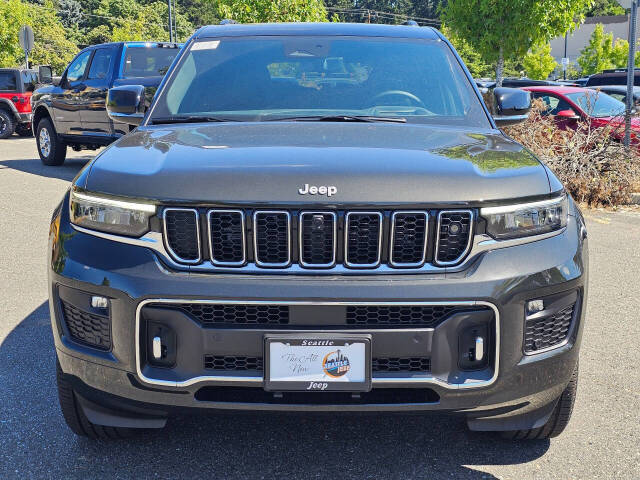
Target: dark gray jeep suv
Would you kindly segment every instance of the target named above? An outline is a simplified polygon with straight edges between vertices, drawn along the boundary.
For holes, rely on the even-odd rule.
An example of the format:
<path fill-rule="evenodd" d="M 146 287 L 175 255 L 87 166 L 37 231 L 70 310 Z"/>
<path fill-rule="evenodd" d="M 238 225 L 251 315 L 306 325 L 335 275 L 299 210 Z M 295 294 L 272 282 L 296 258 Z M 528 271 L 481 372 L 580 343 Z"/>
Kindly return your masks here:
<path fill-rule="evenodd" d="M 117 437 L 138 428 L 160 428 L 175 411 L 249 410 L 310 412 L 441 412 L 463 414 L 472 430 L 501 431 L 511 438 L 548 438 L 559 434 L 568 423 L 576 393 L 579 344 L 584 323 L 587 279 L 586 231 L 581 214 L 554 174 L 528 151 L 504 135 L 497 127 L 525 119 L 531 104 L 527 92 L 496 88 L 494 117 L 483 102 L 471 76 L 448 41 L 437 30 L 405 26 L 329 24 L 217 25 L 198 30 L 181 51 L 150 105 L 145 105 L 144 87 L 123 86 L 110 89 L 107 104 L 111 118 L 139 126 L 98 155 L 78 175 L 52 218 L 49 255 L 50 307 L 56 348 L 59 397 L 65 419 L 75 433 L 92 437 Z"/>

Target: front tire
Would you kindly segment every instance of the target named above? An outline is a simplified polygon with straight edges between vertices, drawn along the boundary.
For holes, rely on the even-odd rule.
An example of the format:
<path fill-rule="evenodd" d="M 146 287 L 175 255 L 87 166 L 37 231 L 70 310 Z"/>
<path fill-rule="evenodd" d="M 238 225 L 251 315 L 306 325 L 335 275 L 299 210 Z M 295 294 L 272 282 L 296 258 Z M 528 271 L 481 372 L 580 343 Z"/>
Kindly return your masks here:
<path fill-rule="evenodd" d="M 58 136 L 49 118 L 44 118 L 38 123 L 36 131 L 36 141 L 40 158 L 43 164 L 49 166 L 58 166 L 64 163 L 66 156 L 67 145 Z"/>
<path fill-rule="evenodd" d="M 14 133 L 15 127 L 15 122 L 13 117 L 11 113 L 10 113 L 5 110 L 0 110 L 0 139 L 5 139 L 10 137 Z"/>
<path fill-rule="evenodd" d="M 532 429 L 509 431 L 502 433 L 503 438 L 514 440 L 538 440 L 554 438 L 560 435 L 565 429 L 569 423 L 573 409 L 577 392 L 578 378 L 578 364 L 576 366 L 569 383 L 561 395 L 547 423 L 540 427 Z"/>
<path fill-rule="evenodd" d="M 63 416 L 69 428 L 77 435 L 91 438 L 104 440 L 109 439 L 120 439 L 130 437 L 133 433 L 133 429 L 118 427 L 111 427 L 94 424 L 88 420 L 81 407 L 77 399 L 76 394 L 71 385 L 65 378 L 58 360 L 56 358 L 56 376 L 59 401 Z"/>

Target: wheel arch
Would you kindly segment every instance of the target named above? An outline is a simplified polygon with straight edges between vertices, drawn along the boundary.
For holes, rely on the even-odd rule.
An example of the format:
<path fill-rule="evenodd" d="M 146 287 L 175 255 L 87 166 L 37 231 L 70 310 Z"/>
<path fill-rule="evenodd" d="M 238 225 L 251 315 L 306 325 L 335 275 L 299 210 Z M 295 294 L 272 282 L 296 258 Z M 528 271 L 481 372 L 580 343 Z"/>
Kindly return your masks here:
<path fill-rule="evenodd" d="M 14 104 L 8 99 L 4 98 L 0 98 L 0 109 L 4 110 L 13 115 L 14 119 L 18 119 L 18 112 Z"/>
<path fill-rule="evenodd" d="M 34 133 L 37 128 L 38 123 L 44 118 L 48 118 L 51 122 L 54 128 L 57 130 L 53 117 L 50 113 L 47 107 L 43 105 L 38 105 L 33 113 L 32 123 L 34 131 Z"/>

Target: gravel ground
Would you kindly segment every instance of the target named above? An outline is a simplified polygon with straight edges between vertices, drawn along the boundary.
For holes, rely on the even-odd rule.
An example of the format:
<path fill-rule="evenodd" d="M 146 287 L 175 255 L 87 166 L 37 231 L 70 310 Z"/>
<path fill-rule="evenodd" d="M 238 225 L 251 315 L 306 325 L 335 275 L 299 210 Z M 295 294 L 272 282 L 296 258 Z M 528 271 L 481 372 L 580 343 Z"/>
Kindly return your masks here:
<path fill-rule="evenodd" d="M 0 368 L 0 479 L 47 478 L 345 478 L 578 479 L 587 478 L 640 479 L 640 378 L 637 356 L 640 333 L 640 211 L 632 209 L 615 212 L 586 210 L 591 252 L 591 280 L 587 320 L 582 349 L 579 393 L 572 422 L 562 436 L 549 442 L 510 443 L 487 434 L 468 433 L 462 419 L 446 417 L 366 416 L 333 418 L 329 416 L 235 415 L 172 418 L 165 430 L 118 442 L 94 442 L 74 436 L 65 425 L 58 407 L 54 377 L 54 354 L 47 307 L 45 256 L 49 216 L 73 177 L 90 156 L 72 153 L 64 167 L 43 167 L 37 159 L 34 139 L 14 139 L 0 141 Z"/>

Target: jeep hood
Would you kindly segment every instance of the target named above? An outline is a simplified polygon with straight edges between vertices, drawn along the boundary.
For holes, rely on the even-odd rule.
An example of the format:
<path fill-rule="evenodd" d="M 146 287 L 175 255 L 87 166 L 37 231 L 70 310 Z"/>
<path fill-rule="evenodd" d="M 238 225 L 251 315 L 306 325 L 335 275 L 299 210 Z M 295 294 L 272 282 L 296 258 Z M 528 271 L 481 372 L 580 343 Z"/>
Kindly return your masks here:
<path fill-rule="evenodd" d="M 272 122 L 268 123 L 235 123 L 164 125 L 140 128 L 117 141 L 95 159 L 84 186 L 91 191 L 167 201 L 215 203 L 219 202 L 272 204 L 297 202 L 335 204 L 340 203 L 450 203 L 488 201 L 540 195 L 550 193 L 550 186 L 545 167 L 525 149 L 494 130 L 473 131 L 421 125 L 366 123 Z M 336 186 L 337 193 L 329 198 L 325 195 L 300 195 L 297 191 L 305 185 Z"/>

